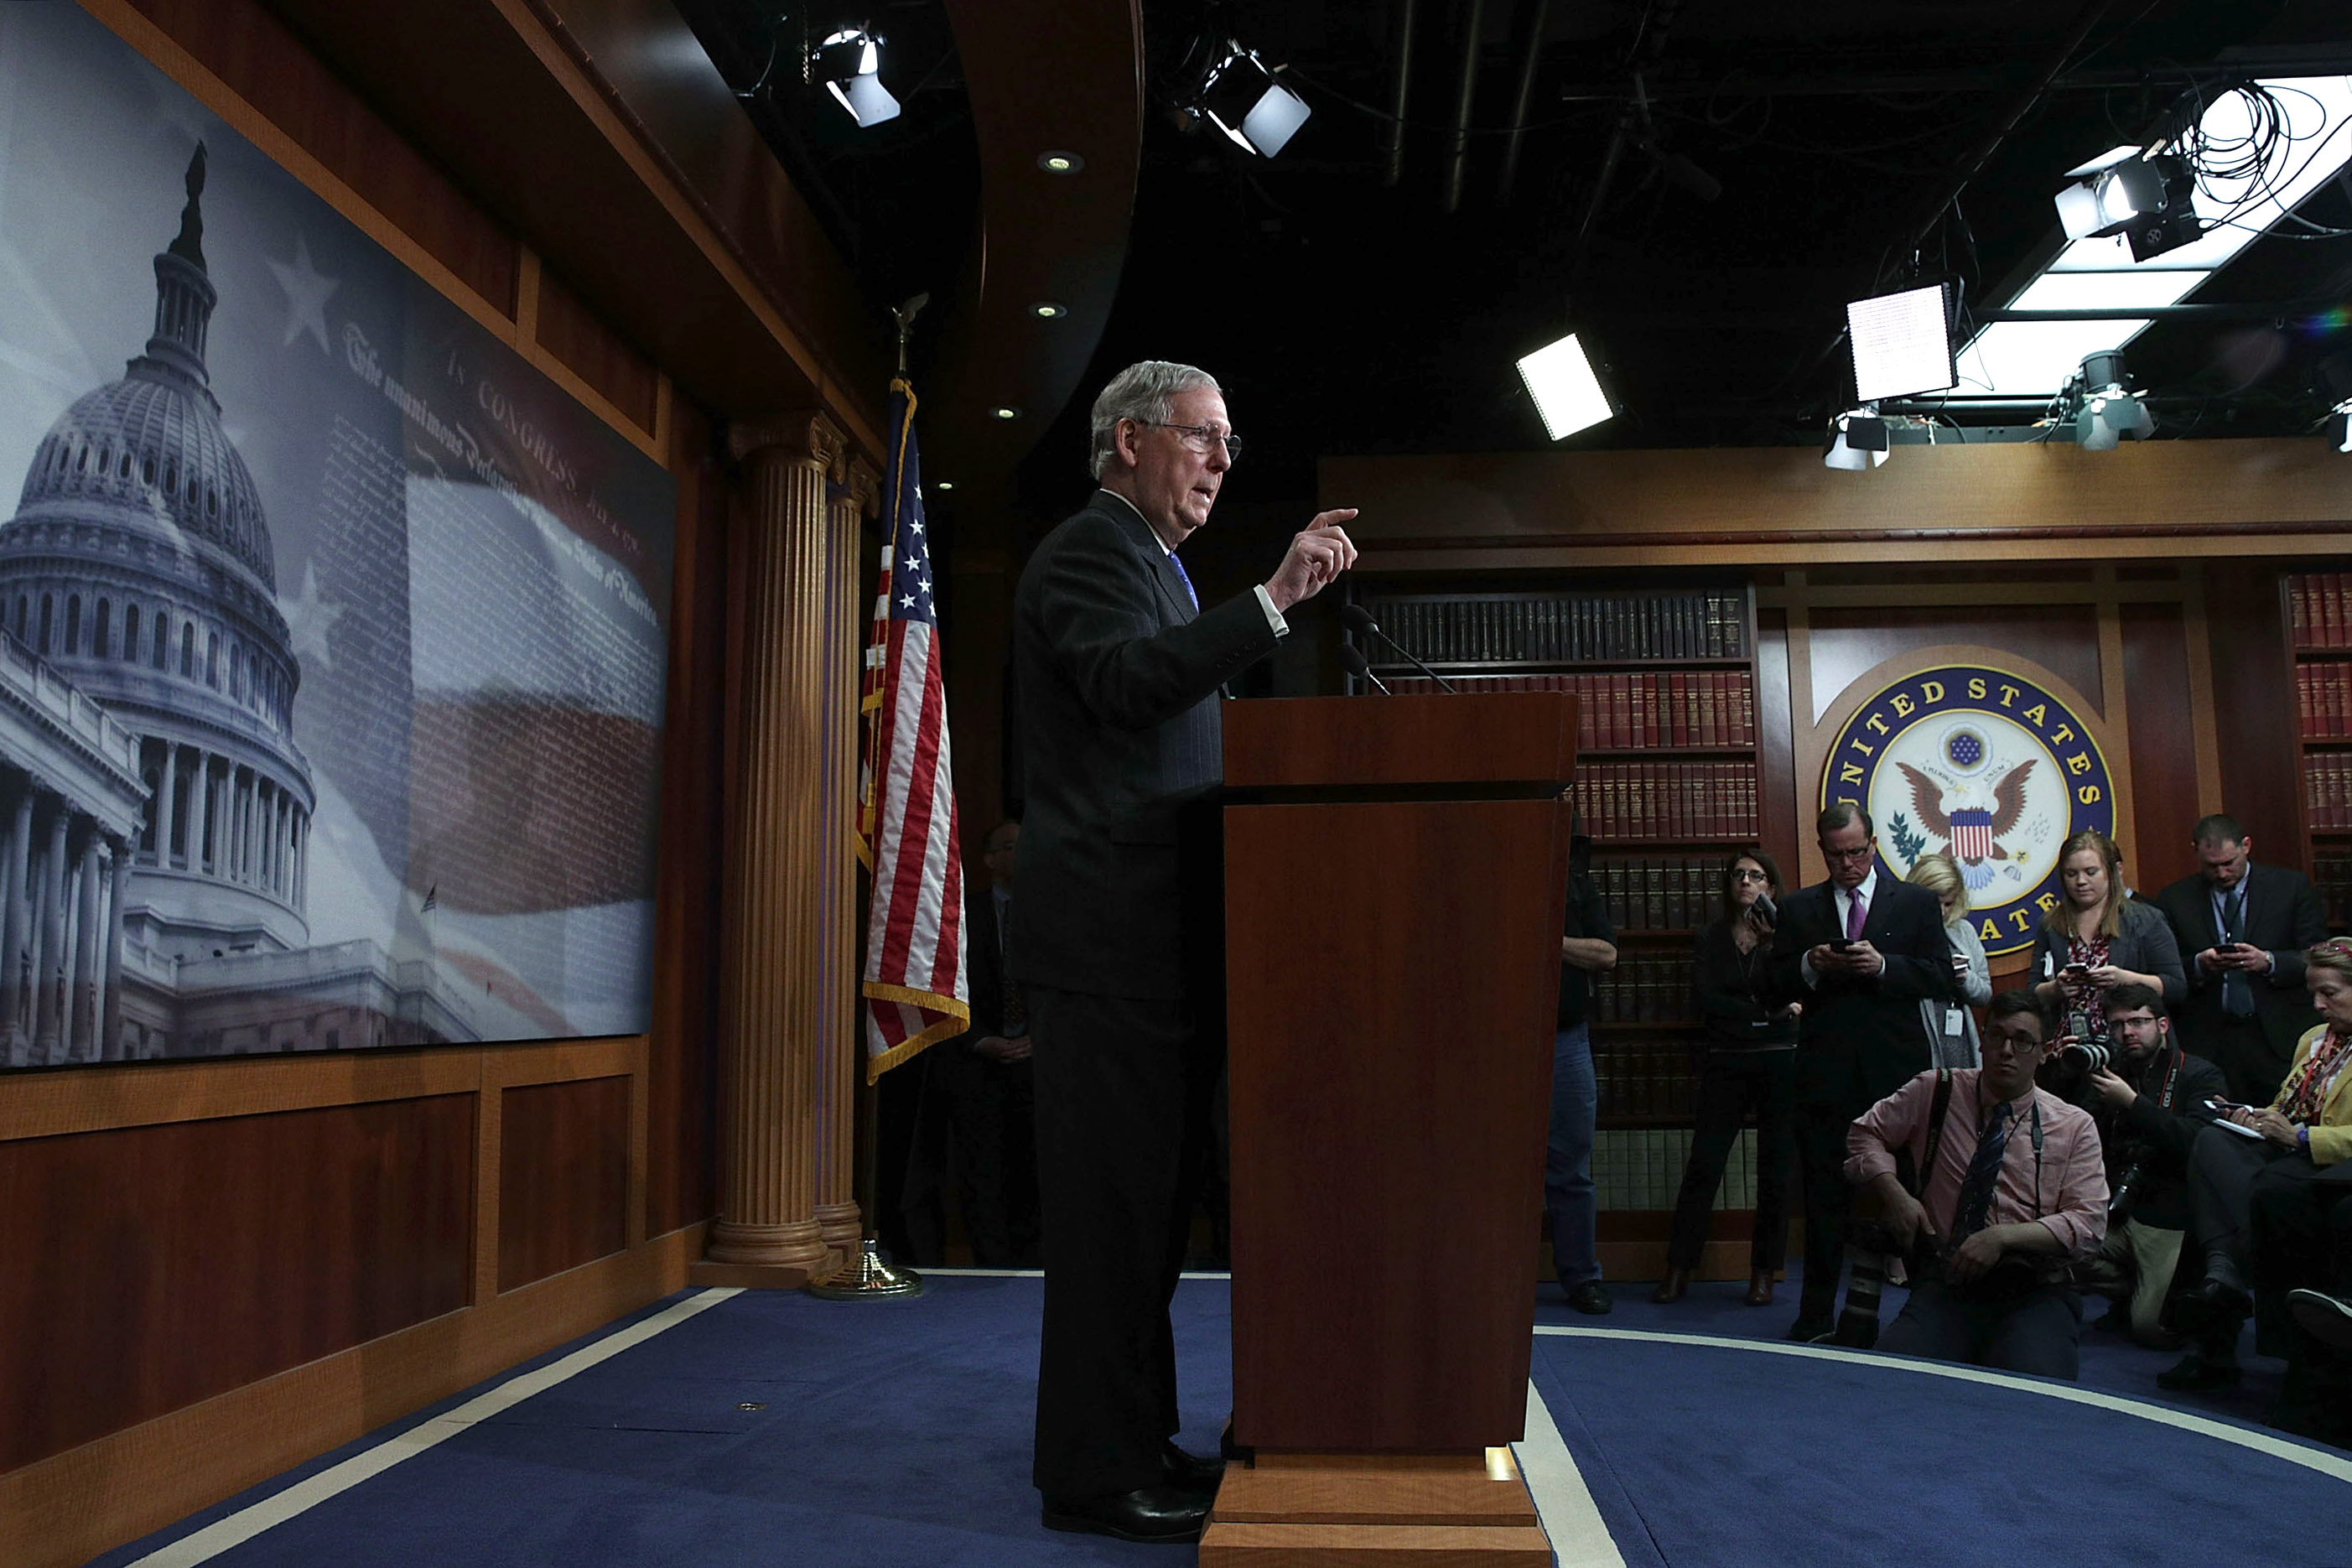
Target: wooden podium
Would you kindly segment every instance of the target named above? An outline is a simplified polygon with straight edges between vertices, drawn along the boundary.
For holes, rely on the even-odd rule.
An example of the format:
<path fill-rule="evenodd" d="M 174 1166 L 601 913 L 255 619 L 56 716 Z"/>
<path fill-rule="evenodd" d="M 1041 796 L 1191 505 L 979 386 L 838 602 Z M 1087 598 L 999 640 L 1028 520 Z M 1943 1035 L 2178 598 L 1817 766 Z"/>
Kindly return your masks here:
<path fill-rule="evenodd" d="M 1506 1446 L 1524 1434 L 1570 813 L 1557 797 L 1573 773 L 1576 704 L 1563 693 L 1235 701 L 1225 708 L 1224 864 L 1231 1131 L 1234 1438 L 1257 1451 L 1255 1466 L 1230 1466 L 1200 1553 L 1204 1565 L 1550 1563 L 1550 1549 Z"/>

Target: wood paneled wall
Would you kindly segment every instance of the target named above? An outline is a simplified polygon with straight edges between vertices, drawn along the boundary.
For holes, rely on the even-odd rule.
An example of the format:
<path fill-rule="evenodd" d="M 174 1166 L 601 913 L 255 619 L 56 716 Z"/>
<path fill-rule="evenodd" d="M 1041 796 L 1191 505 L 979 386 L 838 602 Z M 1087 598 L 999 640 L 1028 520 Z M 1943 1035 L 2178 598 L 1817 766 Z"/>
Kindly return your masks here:
<path fill-rule="evenodd" d="M 92 13 L 673 474 L 679 489 L 651 1030 L 642 1037 L 124 1066 L 0 1076 L 0 1563 L 71 1563 L 147 1531 L 681 1286 L 714 1205 L 715 1019 L 728 496 L 711 417 L 676 396 L 670 377 L 562 282 L 563 258 L 541 258 L 465 195 L 462 181 L 415 151 L 256 0 L 83 0 Z"/>

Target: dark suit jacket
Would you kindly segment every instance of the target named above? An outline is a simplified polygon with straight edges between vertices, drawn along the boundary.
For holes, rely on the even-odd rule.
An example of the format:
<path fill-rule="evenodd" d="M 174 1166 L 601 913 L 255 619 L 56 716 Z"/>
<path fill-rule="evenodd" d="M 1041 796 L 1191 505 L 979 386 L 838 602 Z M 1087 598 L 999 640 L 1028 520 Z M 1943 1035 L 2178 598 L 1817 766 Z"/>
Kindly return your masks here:
<path fill-rule="evenodd" d="M 1798 890 L 1783 902 L 1772 950 L 1771 987 L 1778 1003 L 1802 1002 L 1796 1069 L 1799 1098 L 1856 1116 L 1933 1064 L 1918 1004 L 1925 997 L 1958 999 L 1939 900 L 1926 889 L 1895 880 L 1881 867 L 1863 933 L 1886 960 L 1883 973 L 1865 979 L 1826 977 L 1818 990 L 1804 984 L 1801 958 L 1813 946 L 1844 935 L 1830 881 Z"/>
<path fill-rule="evenodd" d="M 2301 1035 L 2319 1020 L 2306 991 L 2305 950 L 2327 935 L 2323 903 L 2310 881 L 2295 870 L 2254 863 L 2246 871 L 2243 941 L 2274 953 L 2275 964 L 2268 975 L 2249 977 L 2262 1029 L 2273 1055 L 2283 1064 L 2290 1061 Z M 2195 955 L 2220 942 L 2208 881 L 2194 874 L 2165 888 L 2155 900 L 2176 937 L 2189 991 L 2187 1004 L 2176 1011 L 2179 1026 L 2192 1049 L 2204 1046 L 2225 1026 L 2220 976 L 2201 973 Z"/>
<path fill-rule="evenodd" d="M 929 1079 L 950 1092 L 964 1092 L 985 1068 L 1019 1065 L 993 1063 L 973 1053 L 972 1045 L 982 1037 L 1003 1035 L 1006 977 L 992 884 L 984 877 L 965 881 L 964 945 L 971 1019 L 966 1032 L 935 1046 L 928 1055 Z"/>
<path fill-rule="evenodd" d="M 1180 830 L 1222 778 L 1221 684 L 1275 647 L 1276 637 L 1254 592 L 1195 613 L 1175 568 L 1146 522 L 1124 500 L 1099 490 L 1087 507 L 1055 529 L 1032 554 L 1014 594 L 1013 662 L 1025 801 L 1011 921 L 1013 972 L 1026 983 L 1097 994 L 1174 999 L 1186 994 L 1186 953 Z"/>

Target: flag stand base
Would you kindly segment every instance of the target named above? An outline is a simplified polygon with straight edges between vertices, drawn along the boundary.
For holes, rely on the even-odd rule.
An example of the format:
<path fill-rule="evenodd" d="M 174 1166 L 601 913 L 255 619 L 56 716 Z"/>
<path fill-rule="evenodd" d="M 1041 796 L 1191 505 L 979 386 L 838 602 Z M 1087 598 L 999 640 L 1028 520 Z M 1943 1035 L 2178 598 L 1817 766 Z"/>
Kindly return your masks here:
<path fill-rule="evenodd" d="M 877 1186 L 878 1092 L 861 1069 L 857 1074 L 854 1093 L 856 1103 L 856 1196 L 866 1221 L 860 1243 L 842 1271 L 803 1288 L 810 1296 L 827 1300 L 863 1300 L 916 1297 L 924 1293 L 921 1277 L 912 1269 L 895 1267 L 882 1257 L 877 1237 Z"/>
<path fill-rule="evenodd" d="M 922 1277 L 911 1269 L 898 1268 L 883 1259 L 877 1238 L 867 1235 L 847 1268 L 826 1281 L 804 1287 L 809 1295 L 826 1300 L 849 1300 L 914 1297 L 923 1293 Z"/>

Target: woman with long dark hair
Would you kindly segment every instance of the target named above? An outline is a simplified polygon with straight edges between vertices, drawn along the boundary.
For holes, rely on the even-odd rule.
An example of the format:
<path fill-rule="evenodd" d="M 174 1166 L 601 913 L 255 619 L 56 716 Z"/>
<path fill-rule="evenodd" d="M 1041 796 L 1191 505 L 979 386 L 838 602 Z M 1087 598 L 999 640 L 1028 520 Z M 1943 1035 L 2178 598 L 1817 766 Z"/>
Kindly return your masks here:
<path fill-rule="evenodd" d="M 1700 1260 L 1717 1192 L 1743 1122 L 1752 1107 L 1757 1118 L 1757 1194 L 1748 1305 L 1769 1306 L 1786 1246 L 1786 1175 L 1793 1152 L 1794 1058 L 1801 1004 L 1771 1006 L 1765 980 L 1781 885 L 1775 862 L 1760 849 L 1746 848 L 1730 857 L 1723 868 L 1720 916 L 1696 934 L 1694 956 L 1696 1001 L 1708 1032 L 1700 1070 L 1693 1142 L 1677 1198 L 1666 1276 L 1652 1297 L 1661 1304 L 1681 1300 Z"/>

